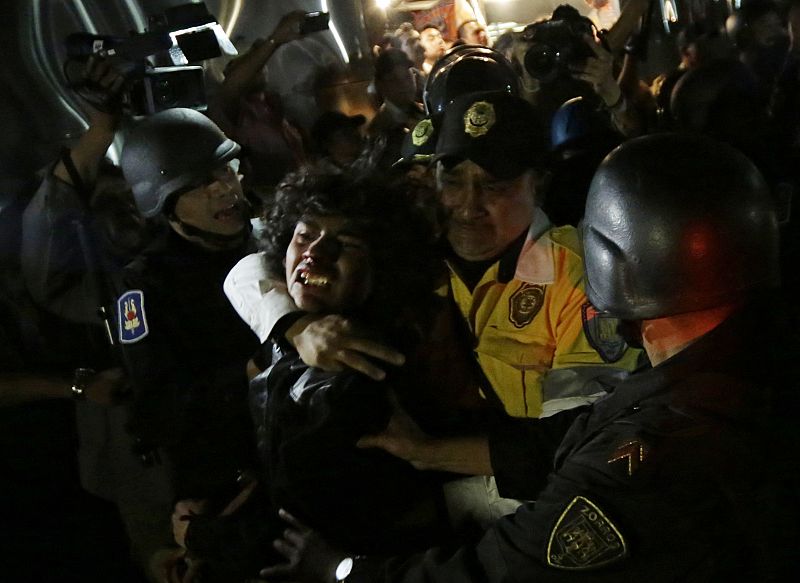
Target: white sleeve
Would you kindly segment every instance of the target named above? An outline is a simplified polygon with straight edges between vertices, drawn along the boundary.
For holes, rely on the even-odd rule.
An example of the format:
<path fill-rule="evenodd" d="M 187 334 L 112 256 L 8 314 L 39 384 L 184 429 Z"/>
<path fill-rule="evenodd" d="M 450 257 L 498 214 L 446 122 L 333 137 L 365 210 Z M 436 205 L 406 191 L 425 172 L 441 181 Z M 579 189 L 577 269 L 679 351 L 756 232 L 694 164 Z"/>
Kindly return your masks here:
<path fill-rule="evenodd" d="M 283 285 L 272 281 L 266 271 L 262 253 L 254 253 L 244 257 L 231 269 L 223 284 L 224 291 L 230 302 L 239 315 L 250 327 L 262 343 L 268 339 L 274 326 L 279 319 L 290 313 L 299 311 Z"/>

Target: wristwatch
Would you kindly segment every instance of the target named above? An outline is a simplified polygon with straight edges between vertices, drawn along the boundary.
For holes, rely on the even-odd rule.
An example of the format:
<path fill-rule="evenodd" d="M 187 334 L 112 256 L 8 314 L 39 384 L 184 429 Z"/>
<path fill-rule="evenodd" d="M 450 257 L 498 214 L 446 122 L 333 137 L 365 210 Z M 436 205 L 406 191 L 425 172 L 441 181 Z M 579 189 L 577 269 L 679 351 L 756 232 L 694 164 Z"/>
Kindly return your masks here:
<path fill-rule="evenodd" d="M 336 568 L 335 573 L 335 582 L 344 582 L 351 573 L 356 559 L 361 558 L 356 556 L 351 556 L 345 558 L 340 561 Z"/>
<path fill-rule="evenodd" d="M 86 389 L 88 384 L 96 374 L 94 370 L 89 368 L 76 368 L 73 374 L 73 380 L 70 388 L 72 399 L 79 400 L 86 400 Z"/>

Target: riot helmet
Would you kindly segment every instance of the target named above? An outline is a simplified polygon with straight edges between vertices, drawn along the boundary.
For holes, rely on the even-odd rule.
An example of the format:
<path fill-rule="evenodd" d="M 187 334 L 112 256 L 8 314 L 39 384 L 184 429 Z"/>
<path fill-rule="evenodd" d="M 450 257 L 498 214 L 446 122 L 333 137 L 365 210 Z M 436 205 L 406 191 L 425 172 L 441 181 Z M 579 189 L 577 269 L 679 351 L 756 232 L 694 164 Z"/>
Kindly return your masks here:
<path fill-rule="evenodd" d="M 241 148 L 236 142 L 227 138 L 221 130 L 206 116 L 194 110 L 182 108 L 173 108 L 158 113 L 145 119 L 134 128 L 127 137 L 121 154 L 121 165 L 125 178 L 132 190 L 138 208 L 142 215 L 149 218 L 155 216 L 162 211 L 167 199 L 201 185 L 208 177 L 211 171 L 237 156 Z"/>
<path fill-rule="evenodd" d="M 449 51 L 435 64 L 426 81 L 423 93 L 423 99 L 427 115 L 437 124 L 444 112 L 445 107 L 460 95 L 482 91 L 502 91 L 515 95 L 519 95 L 519 77 L 510 62 L 499 52 L 484 46 L 464 44 L 454 47 Z"/>
<path fill-rule="evenodd" d="M 688 134 L 657 134 L 634 139 L 618 147 L 601 164 L 592 182 L 587 201 L 583 229 L 587 296 L 594 306 L 622 319 L 633 320 L 652 319 L 707 309 L 743 299 L 752 290 L 778 286 L 779 281 L 778 226 L 772 199 L 764 179 L 751 161 L 734 148 L 705 136 Z"/>

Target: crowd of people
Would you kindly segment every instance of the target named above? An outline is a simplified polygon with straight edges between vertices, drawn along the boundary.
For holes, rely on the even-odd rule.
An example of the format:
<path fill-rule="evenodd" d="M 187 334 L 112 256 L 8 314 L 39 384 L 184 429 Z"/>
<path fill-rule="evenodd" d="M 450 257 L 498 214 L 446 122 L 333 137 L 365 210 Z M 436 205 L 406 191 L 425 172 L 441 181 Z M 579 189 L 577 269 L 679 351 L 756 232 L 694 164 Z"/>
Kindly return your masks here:
<path fill-rule="evenodd" d="M 61 470 L 76 491 L 27 489 L 18 473 L 31 472 L 20 455 L 7 492 L 24 517 L 5 530 L 15 554 L 10 581 L 108 581 L 160 583 L 502 581 L 793 581 L 800 573 L 796 551 L 798 496 L 798 314 L 792 297 L 798 236 L 791 211 L 800 151 L 800 1 L 747 0 L 731 15 L 693 13 L 679 36 L 680 66 L 647 83 L 637 72 L 647 39 L 647 0 L 595 3 L 592 20 L 563 5 L 547 19 L 493 41 L 477 20 L 461 22 L 452 47 L 437 26 L 405 24 L 379 42 L 374 60 L 375 116 L 323 111 L 308 130 L 286 118 L 281 102 L 264 82 L 263 68 L 277 49 L 300 38 L 302 12 L 285 15 L 270 36 L 230 63 L 206 113 L 175 107 L 129 124 L 121 109 L 122 74 L 108 60 L 89 58 L 84 78 L 105 99 L 93 105 L 88 132 L 42 171 L 37 188 L 15 215 L 17 281 L 3 281 L 0 329 L 0 412 L 11 419 L 30 402 L 75 404 L 76 437 L 56 453 L 79 461 Z M 72 541 L 56 555 L 37 561 L 50 538 L 27 533 L 45 497 L 53 504 L 53 539 Z M 104 158 L 118 133 L 126 134 L 118 168 Z M 613 7 L 611 31 L 598 27 Z"/>

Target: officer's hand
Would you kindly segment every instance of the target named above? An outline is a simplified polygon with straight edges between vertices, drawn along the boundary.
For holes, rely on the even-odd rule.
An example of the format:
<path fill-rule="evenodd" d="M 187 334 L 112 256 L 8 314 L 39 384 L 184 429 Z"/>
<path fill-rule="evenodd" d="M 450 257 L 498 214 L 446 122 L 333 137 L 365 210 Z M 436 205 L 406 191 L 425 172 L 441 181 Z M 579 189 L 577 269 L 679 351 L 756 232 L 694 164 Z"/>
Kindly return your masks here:
<path fill-rule="evenodd" d="M 617 104 L 622 93 L 613 75 L 613 56 L 589 35 L 584 35 L 583 41 L 591 48 L 594 56 L 587 59 L 583 67 L 570 69 L 574 78 L 587 81 L 608 107 Z"/>
<path fill-rule="evenodd" d="M 207 501 L 198 499 L 186 499 L 178 501 L 175 505 L 171 518 L 174 541 L 181 547 L 185 549 L 185 539 L 191 517 L 205 512 L 207 505 Z"/>
<path fill-rule="evenodd" d="M 300 32 L 302 22 L 303 22 L 305 13 L 302 11 L 293 11 L 286 14 L 277 25 L 270 38 L 277 44 L 284 44 L 300 38 L 302 36 Z"/>
<path fill-rule="evenodd" d="M 386 372 L 371 362 L 367 357 L 371 357 L 396 366 L 402 365 L 406 358 L 400 353 L 384 345 L 366 338 L 364 334 L 360 334 L 346 318 L 338 315 L 317 316 L 312 314 L 299 319 L 286 333 L 287 340 L 296 348 L 302 360 L 308 365 L 335 372 L 350 368 L 360 372 L 375 380 L 384 380 Z"/>
<path fill-rule="evenodd" d="M 87 400 L 102 405 L 111 405 L 117 402 L 119 396 L 127 391 L 129 386 L 129 380 L 122 368 L 111 368 L 96 373 L 86 385 L 85 395 Z"/>
<path fill-rule="evenodd" d="M 395 410 L 386 428 L 382 433 L 363 437 L 355 444 L 360 448 L 378 448 L 409 462 L 414 467 L 421 470 L 433 468 L 433 464 L 426 454 L 431 450 L 425 446 L 430 444 L 432 440 L 413 420 L 406 412 L 395 403 Z"/>
<path fill-rule="evenodd" d="M 279 512 L 280 517 L 289 524 L 288 528 L 284 531 L 283 538 L 273 541 L 273 547 L 287 559 L 287 563 L 275 565 L 260 570 L 260 576 L 269 581 L 286 581 L 314 583 L 327 583 L 335 581 L 335 572 L 338 565 L 348 555 L 334 549 L 317 533 L 302 523 L 282 508 Z"/>

